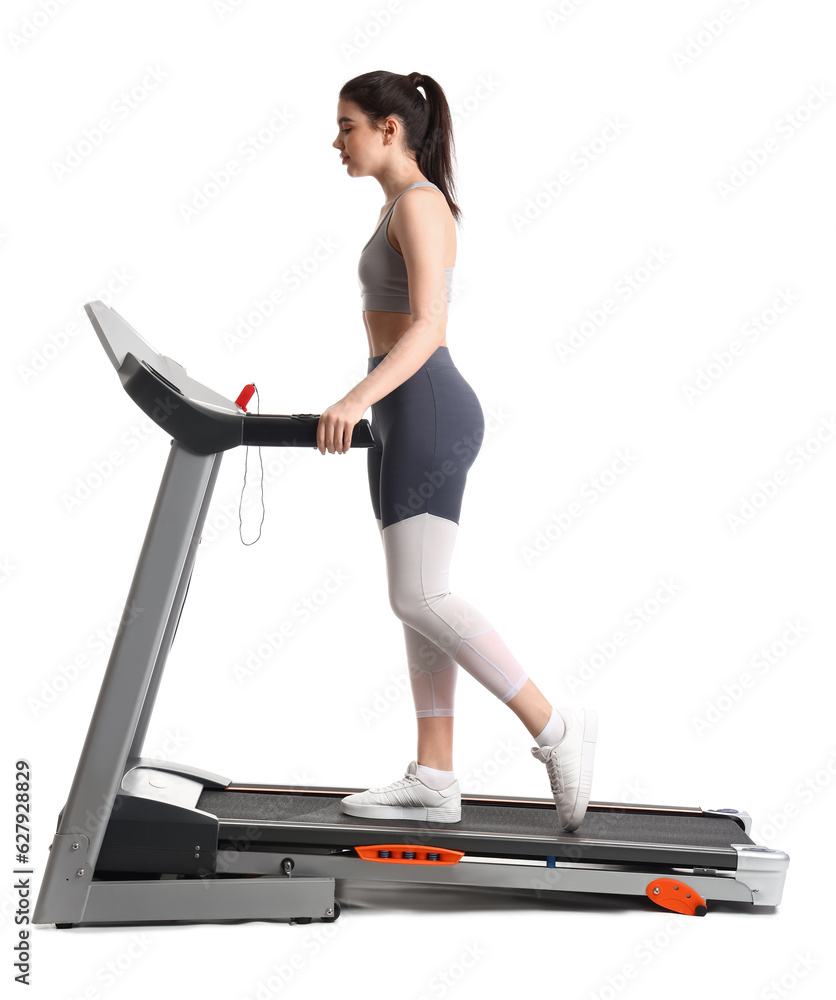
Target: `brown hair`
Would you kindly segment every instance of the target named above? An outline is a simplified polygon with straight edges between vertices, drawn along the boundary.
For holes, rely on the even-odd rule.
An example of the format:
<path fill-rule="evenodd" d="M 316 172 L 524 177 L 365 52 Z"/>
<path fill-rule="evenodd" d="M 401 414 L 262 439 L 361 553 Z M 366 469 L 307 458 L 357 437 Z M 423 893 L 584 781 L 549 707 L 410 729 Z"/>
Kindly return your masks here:
<path fill-rule="evenodd" d="M 371 71 L 348 80 L 340 90 L 339 98 L 355 102 L 365 115 L 369 125 L 374 126 L 388 116 L 395 116 L 402 122 L 405 147 L 414 154 L 418 167 L 425 176 L 440 188 L 456 221 L 460 220 L 462 213 L 453 196 L 455 192 L 452 163 L 455 155 L 451 114 L 443 89 L 433 78 L 416 72 L 405 75 L 384 71 Z M 423 87 L 426 98 L 417 89 Z"/>

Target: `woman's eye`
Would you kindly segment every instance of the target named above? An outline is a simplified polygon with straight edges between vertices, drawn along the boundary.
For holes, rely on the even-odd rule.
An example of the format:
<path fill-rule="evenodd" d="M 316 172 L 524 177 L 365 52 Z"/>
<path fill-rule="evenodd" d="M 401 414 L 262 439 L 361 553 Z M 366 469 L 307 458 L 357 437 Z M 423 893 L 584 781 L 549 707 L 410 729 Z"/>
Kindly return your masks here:
<path fill-rule="evenodd" d="M 352 130 L 349 128 L 345 128 L 340 131 L 344 132 L 348 132 Z"/>

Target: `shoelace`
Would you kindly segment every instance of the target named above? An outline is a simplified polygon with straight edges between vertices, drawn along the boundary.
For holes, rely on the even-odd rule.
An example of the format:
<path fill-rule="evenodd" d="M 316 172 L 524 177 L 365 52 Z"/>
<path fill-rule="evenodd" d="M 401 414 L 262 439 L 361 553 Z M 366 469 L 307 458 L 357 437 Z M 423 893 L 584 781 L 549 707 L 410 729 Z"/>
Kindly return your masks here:
<path fill-rule="evenodd" d="M 377 792 L 392 791 L 405 786 L 414 784 L 420 780 L 417 776 L 408 774 L 403 777 L 394 781 L 388 785 L 375 788 L 373 791 Z"/>
<path fill-rule="evenodd" d="M 547 772 L 549 777 L 551 789 L 554 794 L 563 794 L 562 773 L 555 753 L 551 753 L 547 760 Z"/>

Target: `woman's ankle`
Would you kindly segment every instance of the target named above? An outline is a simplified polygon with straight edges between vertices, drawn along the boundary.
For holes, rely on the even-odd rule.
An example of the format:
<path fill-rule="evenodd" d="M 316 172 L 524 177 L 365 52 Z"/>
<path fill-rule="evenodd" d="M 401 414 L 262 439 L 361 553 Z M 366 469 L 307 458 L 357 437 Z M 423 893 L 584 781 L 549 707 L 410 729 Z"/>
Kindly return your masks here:
<path fill-rule="evenodd" d="M 422 782 L 428 786 L 439 790 L 447 787 L 455 781 L 455 775 L 451 767 L 439 769 L 419 763 L 417 763 L 417 775 Z"/>

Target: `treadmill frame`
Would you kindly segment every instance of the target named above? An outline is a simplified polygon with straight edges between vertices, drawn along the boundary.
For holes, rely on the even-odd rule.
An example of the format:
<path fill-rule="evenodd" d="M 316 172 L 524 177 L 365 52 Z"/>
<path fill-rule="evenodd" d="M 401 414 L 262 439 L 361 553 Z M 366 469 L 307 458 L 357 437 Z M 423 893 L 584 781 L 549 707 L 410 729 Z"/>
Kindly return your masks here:
<path fill-rule="evenodd" d="M 203 788 L 226 789 L 232 784 L 226 777 L 195 768 L 142 758 L 142 750 L 160 682 L 185 599 L 223 452 L 201 454 L 174 438 L 67 802 L 60 814 L 32 922 L 70 926 L 159 922 L 221 922 L 230 920 L 336 918 L 335 891 L 337 879 L 498 887 L 539 892 L 570 891 L 645 895 L 649 883 L 667 872 L 704 897 L 773 906 L 780 902 L 789 858 L 785 853 L 750 843 L 748 814 L 735 813 L 744 834 L 728 855 L 728 867 L 692 865 L 688 868 L 637 863 L 599 864 L 589 860 L 565 861 L 547 853 L 543 861 L 515 858 L 513 842 L 504 857 L 465 857 L 456 864 L 383 864 L 366 861 L 346 850 L 272 847 L 268 850 L 228 850 L 223 853 L 224 872 L 216 871 L 221 825 L 228 831 L 236 825 L 195 808 Z M 237 405 L 187 378 L 183 368 L 155 353 L 120 316 L 98 301 L 84 306 L 125 386 L 152 362 L 157 395 L 147 403 L 161 412 L 157 422 L 168 431 L 167 413 L 197 406 L 208 424 L 214 409 L 224 414 L 228 429 Z M 95 870 L 114 808 L 147 812 L 151 828 L 164 836 L 169 829 L 154 822 L 182 819 L 201 824 L 201 843 L 189 845 L 198 875 L 163 871 L 153 878 L 122 877 Z M 404 828 L 373 822 L 365 841 L 407 843 Z M 662 807 L 590 802 L 589 808 L 636 808 L 669 811 Z M 183 396 L 174 379 L 192 391 L 204 389 L 203 403 Z M 360 789 L 307 789 L 307 791 L 344 795 Z M 732 815 L 732 810 L 698 811 L 706 815 Z M 546 799 L 507 800 L 542 806 Z"/>

